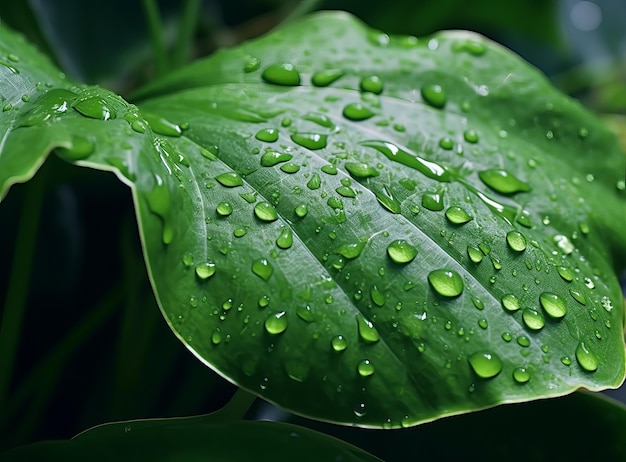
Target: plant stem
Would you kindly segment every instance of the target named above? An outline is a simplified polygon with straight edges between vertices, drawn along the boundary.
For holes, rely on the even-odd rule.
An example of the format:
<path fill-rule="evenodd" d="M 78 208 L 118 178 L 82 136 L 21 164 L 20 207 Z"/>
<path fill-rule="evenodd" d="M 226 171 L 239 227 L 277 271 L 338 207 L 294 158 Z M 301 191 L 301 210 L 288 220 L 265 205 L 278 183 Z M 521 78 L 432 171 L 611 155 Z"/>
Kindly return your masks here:
<path fill-rule="evenodd" d="M 158 6 L 156 0 L 142 0 L 144 10 L 148 24 L 149 32 L 154 59 L 156 76 L 161 75 L 167 70 L 167 57 L 166 52 L 163 26 Z"/>
<path fill-rule="evenodd" d="M 46 170 L 44 167 L 26 188 L 17 229 L 15 248 L 8 284 L 2 319 L 0 323 L 0 374 L 0 429 L 5 428 L 7 415 L 3 412 L 7 409 L 9 389 L 23 322 L 27 300 L 41 211 L 46 185 Z"/>
<path fill-rule="evenodd" d="M 172 67 L 177 68 L 186 63 L 189 58 L 191 51 L 191 47 L 192 41 L 196 28 L 201 9 L 201 0 L 185 0 L 179 21 L 178 30 L 178 36 L 172 59 Z"/>
<path fill-rule="evenodd" d="M 249 392 L 239 387 L 231 399 L 224 407 L 217 411 L 202 417 L 204 417 L 207 422 L 223 422 L 235 420 L 242 420 L 256 399 L 256 396 Z"/>

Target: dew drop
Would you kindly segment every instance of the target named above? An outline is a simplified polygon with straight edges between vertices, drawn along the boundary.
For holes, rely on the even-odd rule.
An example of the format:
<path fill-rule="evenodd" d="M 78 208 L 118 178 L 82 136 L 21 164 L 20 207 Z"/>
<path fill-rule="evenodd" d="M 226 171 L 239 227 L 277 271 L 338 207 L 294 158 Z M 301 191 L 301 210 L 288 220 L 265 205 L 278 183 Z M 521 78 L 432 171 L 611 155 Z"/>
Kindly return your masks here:
<path fill-rule="evenodd" d="M 344 108 L 342 113 L 344 117 L 350 120 L 355 121 L 361 121 L 366 120 L 370 118 L 376 114 L 360 103 L 348 103 Z"/>
<path fill-rule="evenodd" d="M 530 343 L 530 339 L 526 336 L 518 336 L 516 340 L 518 344 L 519 345 L 525 348 L 529 347 L 531 342 Z"/>
<path fill-rule="evenodd" d="M 422 196 L 422 206 L 427 209 L 433 211 L 439 211 L 443 210 L 444 206 L 443 199 L 443 193 L 438 191 L 434 192 L 425 192 Z"/>
<path fill-rule="evenodd" d="M 387 252 L 389 256 L 395 263 L 402 264 L 406 264 L 412 261 L 416 256 L 418 252 L 416 248 L 404 240 L 395 240 L 389 244 L 387 248 Z"/>
<path fill-rule="evenodd" d="M 267 259 L 258 259 L 253 262 L 252 267 L 252 272 L 267 282 L 272 275 L 274 270 L 272 265 L 268 261 Z"/>
<path fill-rule="evenodd" d="M 385 296 L 376 285 L 373 285 L 370 290 L 370 296 L 375 305 L 379 306 L 380 307 L 384 306 L 385 302 Z"/>
<path fill-rule="evenodd" d="M 528 328 L 535 331 L 540 330 L 545 326 L 545 320 L 543 314 L 540 312 L 528 307 L 523 309 L 522 313 L 522 317 L 525 324 Z"/>
<path fill-rule="evenodd" d="M 505 333 L 502 333 L 501 338 L 506 342 L 510 342 L 512 339 L 512 337 L 511 333 L 507 332 L 503 332 Z"/>
<path fill-rule="evenodd" d="M 345 244 L 336 249 L 335 252 L 341 255 L 346 258 L 351 259 L 357 258 L 362 252 L 367 242 L 367 239 L 361 239 L 355 243 Z"/>
<path fill-rule="evenodd" d="M 550 317 L 554 319 L 560 319 L 564 317 L 567 311 L 567 305 L 565 300 L 561 297 L 553 293 L 545 292 L 540 295 L 540 303 L 543 308 Z"/>
<path fill-rule="evenodd" d="M 431 106 L 437 108 L 442 108 L 445 106 L 447 99 L 447 95 L 443 89 L 440 85 L 426 85 L 421 87 L 421 95 L 424 101 Z"/>
<path fill-rule="evenodd" d="M 447 209 L 445 213 L 446 217 L 451 223 L 460 225 L 468 222 L 473 219 L 465 210 L 460 207 L 456 206 L 452 206 Z"/>
<path fill-rule="evenodd" d="M 464 131 L 464 138 L 467 142 L 472 143 L 476 143 L 479 141 L 479 137 L 476 131 L 472 129 L 471 129 Z"/>
<path fill-rule="evenodd" d="M 503 307 L 508 311 L 513 312 L 519 310 L 519 301 L 517 297 L 515 295 L 511 294 L 507 294 L 502 297 L 501 302 Z"/>
<path fill-rule="evenodd" d="M 187 267 L 191 267 L 192 266 L 194 261 L 193 256 L 190 252 L 186 252 L 183 256 L 182 260 L 184 265 Z"/>
<path fill-rule="evenodd" d="M 276 210 L 274 206 L 273 206 L 267 202 L 261 202 L 256 204 L 254 208 L 254 212 L 257 218 L 262 221 L 268 222 L 272 222 L 278 219 L 278 215 Z"/>
<path fill-rule="evenodd" d="M 222 337 L 221 333 L 219 329 L 215 329 L 212 334 L 211 337 L 211 342 L 215 345 L 219 345 L 222 341 Z"/>
<path fill-rule="evenodd" d="M 294 65 L 289 63 L 279 63 L 268 66 L 262 73 L 262 78 L 265 82 L 278 85 L 289 86 L 296 86 L 300 84 L 300 77 L 299 73 Z"/>
<path fill-rule="evenodd" d="M 477 309 L 482 310 L 484 309 L 484 305 L 483 302 L 479 298 L 472 296 L 471 299 L 473 304 Z"/>
<path fill-rule="evenodd" d="M 95 119 L 104 120 L 115 119 L 116 115 L 116 111 L 112 108 L 108 106 L 106 102 L 101 97 L 89 97 L 74 104 L 74 109 L 84 116 Z"/>
<path fill-rule="evenodd" d="M 490 169 L 479 172 L 479 177 L 483 183 L 495 191 L 504 194 L 511 194 L 519 192 L 527 192 L 531 190 L 528 184 L 520 180 L 508 171 L 499 169 Z"/>
<path fill-rule="evenodd" d="M 382 93 L 383 89 L 383 83 L 381 79 L 377 76 L 374 75 L 372 76 L 365 77 L 360 80 L 360 89 L 365 92 L 369 92 L 371 93 L 378 94 Z"/>
<path fill-rule="evenodd" d="M 570 268 L 563 266 L 559 266 L 558 265 L 557 270 L 562 279 L 568 282 L 571 282 L 574 278 L 574 273 Z"/>
<path fill-rule="evenodd" d="M 250 73 L 255 71 L 259 69 L 261 63 L 260 59 L 252 56 L 248 56 L 245 60 L 243 69 L 245 73 Z"/>
<path fill-rule="evenodd" d="M 363 341 L 370 343 L 374 343 L 379 341 L 380 339 L 379 335 L 373 323 L 367 320 L 361 315 L 357 315 L 356 320 L 357 318 L 358 331 L 360 336 Z"/>
<path fill-rule="evenodd" d="M 307 183 L 307 187 L 312 190 L 320 189 L 321 185 L 321 179 L 318 173 L 314 173 L 311 177 Z"/>
<path fill-rule="evenodd" d="M 288 327 L 288 323 L 286 313 L 285 311 L 282 311 L 271 315 L 266 318 L 264 325 L 267 332 L 272 335 L 282 334 Z"/>
<path fill-rule="evenodd" d="M 293 156 L 290 154 L 276 151 L 272 150 L 267 150 L 269 151 L 264 152 L 261 158 L 260 162 L 263 167 L 271 167 L 276 165 L 280 163 L 286 162 L 292 159 Z"/>
<path fill-rule="evenodd" d="M 283 227 L 279 236 L 276 240 L 276 245 L 282 249 L 287 249 L 291 247 L 293 243 L 293 236 L 291 228 L 287 227 Z"/>
<path fill-rule="evenodd" d="M 580 366 L 586 371 L 593 372 L 597 370 L 599 365 L 599 361 L 597 357 L 588 347 L 583 341 L 580 341 L 576 349 L 575 354 L 577 360 Z"/>
<path fill-rule="evenodd" d="M 430 272 L 428 275 L 429 282 L 434 290 L 440 295 L 446 297 L 454 297 L 459 296 L 462 292 L 464 287 L 462 279 L 460 275 L 456 271 L 447 269 L 438 269 Z"/>
<path fill-rule="evenodd" d="M 479 327 L 481 327 L 483 329 L 487 329 L 488 327 L 488 321 L 485 319 L 480 319 L 478 322 Z"/>
<path fill-rule="evenodd" d="M 363 377 L 368 377 L 374 374 L 375 370 L 375 369 L 371 362 L 367 359 L 360 361 L 357 366 L 357 370 L 360 376 Z"/>
<path fill-rule="evenodd" d="M 379 172 L 374 168 L 365 163 L 355 162 L 348 162 L 344 164 L 344 166 L 351 176 L 356 179 L 363 179 L 368 178 L 375 177 L 379 176 Z"/>
<path fill-rule="evenodd" d="M 255 138 L 261 141 L 271 143 L 278 141 L 279 134 L 278 130 L 274 128 L 266 128 L 261 130 L 256 133 Z"/>
<path fill-rule="evenodd" d="M 304 218 L 308 213 L 308 207 L 304 204 L 299 204 L 295 209 L 295 214 L 300 218 Z"/>
<path fill-rule="evenodd" d="M 311 308 L 308 304 L 303 306 L 301 305 L 296 309 L 296 313 L 299 318 L 306 322 L 312 322 L 316 319 Z"/>
<path fill-rule="evenodd" d="M 233 208 L 231 204 L 226 202 L 221 202 L 217 205 L 216 210 L 216 212 L 222 217 L 226 217 L 231 215 L 233 211 Z"/>
<path fill-rule="evenodd" d="M 488 352 L 477 352 L 468 357 L 468 361 L 475 373 L 480 377 L 485 379 L 494 377 L 500 373 L 502 369 L 502 362 L 496 354 Z"/>
<path fill-rule="evenodd" d="M 468 245 L 467 250 L 468 255 L 470 259 L 472 262 L 477 264 L 481 262 L 483 257 L 483 255 L 479 248 L 476 247 L 471 245 Z"/>
<path fill-rule="evenodd" d="M 181 137 L 183 129 L 177 124 L 171 122 L 164 118 L 159 117 L 148 113 L 143 113 L 142 115 L 149 125 L 152 130 L 156 133 L 160 135 L 174 137 Z"/>
<path fill-rule="evenodd" d="M 452 150 L 454 147 L 454 142 L 448 137 L 442 137 L 439 142 L 439 146 L 443 149 L 448 150 Z"/>
<path fill-rule="evenodd" d="M 518 252 L 522 252 L 526 249 L 527 243 L 526 239 L 523 234 L 517 231 L 509 231 L 506 235 L 506 240 L 508 245 L 513 251 Z"/>
<path fill-rule="evenodd" d="M 562 356 L 560 360 L 563 365 L 570 366 L 571 364 L 571 358 L 568 356 Z"/>
<path fill-rule="evenodd" d="M 198 278 L 202 280 L 206 280 L 214 275 L 216 271 L 216 267 L 215 263 L 211 262 L 206 262 L 200 264 L 196 266 L 195 271 Z"/>
<path fill-rule="evenodd" d="M 337 335 L 331 339 L 331 345 L 332 349 L 336 352 L 340 352 L 346 350 L 346 349 L 348 345 L 346 339 L 341 335 Z"/>
<path fill-rule="evenodd" d="M 350 198 L 355 198 L 356 196 L 356 191 L 353 189 L 349 187 L 345 186 L 341 186 L 335 189 L 335 191 L 343 197 Z"/>
<path fill-rule="evenodd" d="M 530 380 L 531 376 L 530 372 L 525 368 L 523 367 L 518 367 L 516 368 L 515 368 L 512 374 L 513 375 L 513 379 L 518 383 L 522 384 L 526 383 Z"/>
<path fill-rule="evenodd" d="M 310 150 L 317 150 L 325 148 L 327 145 L 327 135 L 323 134 L 311 133 L 297 133 L 291 135 L 291 139 L 296 143 Z"/>
<path fill-rule="evenodd" d="M 340 78 L 344 75 L 344 71 L 340 69 L 335 68 L 319 71 L 314 73 L 312 77 L 312 85 L 319 87 L 324 87 L 329 85 L 334 82 Z"/>

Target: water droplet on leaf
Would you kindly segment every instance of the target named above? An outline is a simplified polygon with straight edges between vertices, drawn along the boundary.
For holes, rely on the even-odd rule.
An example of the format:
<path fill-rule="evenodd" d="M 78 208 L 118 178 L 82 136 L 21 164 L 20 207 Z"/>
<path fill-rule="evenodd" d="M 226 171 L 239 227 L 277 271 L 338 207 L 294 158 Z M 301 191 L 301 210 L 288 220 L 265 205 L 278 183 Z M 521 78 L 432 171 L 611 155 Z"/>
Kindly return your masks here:
<path fill-rule="evenodd" d="M 567 311 L 567 306 L 565 300 L 561 297 L 553 293 L 545 292 L 540 295 L 540 303 L 543 308 L 550 317 L 554 319 L 560 319 L 564 317 Z"/>
<path fill-rule="evenodd" d="M 289 63 L 279 63 L 268 66 L 262 73 L 262 79 L 267 82 L 273 84 L 287 86 L 296 86 L 300 84 L 300 77 L 299 73 L 294 65 Z"/>
<path fill-rule="evenodd" d="M 411 262 L 416 256 L 418 252 L 416 248 L 404 240 L 395 240 L 389 244 L 387 248 L 387 252 L 390 258 L 396 263 L 401 264 L 405 264 Z"/>
<path fill-rule="evenodd" d="M 468 361 L 475 373 L 480 377 L 485 379 L 494 377 L 500 373 L 502 369 L 502 362 L 496 354 L 488 352 L 477 352 L 468 357 Z"/>
<path fill-rule="evenodd" d="M 374 366 L 373 366 L 369 360 L 365 359 L 365 360 L 360 361 L 357 366 L 357 370 L 360 376 L 363 377 L 368 377 L 374 374 L 375 370 Z"/>
<path fill-rule="evenodd" d="M 445 106 L 447 99 L 447 94 L 440 85 L 426 85 L 421 87 L 421 95 L 424 101 L 431 106 L 438 108 L 442 108 Z"/>
<path fill-rule="evenodd" d="M 361 121 L 366 120 L 370 118 L 376 114 L 360 103 L 348 103 L 344 108 L 342 113 L 344 117 L 350 120 L 355 121 Z"/>
<path fill-rule="evenodd" d="M 545 324 L 545 320 L 543 314 L 540 312 L 528 307 L 523 309 L 522 316 L 523 320 L 526 326 L 530 329 L 535 331 L 539 330 L 543 328 Z"/>
<path fill-rule="evenodd" d="M 312 77 L 312 85 L 319 87 L 324 87 L 329 85 L 340 78 L 344 75 L 344 71 L 340 69 L 335 68 L 333 69 L 328 69 L 320 71 L 314 73 Z"/>
<path fill-rule="evenodd" d="M 278 141 L 279 134 L 278 130 L 274 128 L 266 128 L 261 130 L 256 133 L 255 138 L 261 141 L 271 143 Z"/>
<path fill-rule="evenodd" d="M 286 312 L 282 311 L 271 315 L 267 317 L 264 324 L 266 331 L 270 334 L 275 335 L 283 333 L 287 329 L 288 325 L 287 317 Z"/>
<path fill-rule="evenodd" d="M 452 206 L 447 209 L 445 213 L 446 217 L 451 223 L 456 224 L 464 224 L 468 222 L 473 219 L 465 210 L 460 207 L 456 206 Z"/>
<path fill-rule="evenodd" d="M 331 339 L 331 346 L 334 351 L 339 352 L 343 351 L 348 347 L 347 342 L 343 336 L 341 335 L 337 335 Z"/>
<path fill-rule="evenodd" d="M 259 259 L 254 261 L 251 268 L 252 272 L 267 282 L 272 275 L 274 270 L 273 266 L 269 263 L 267 259 Z"/>
<path fill-rule="evenodd" d="M 479 172 L 479 177 L 483 182 L 486 185 L 495 191 L 504 194 L 513 194 L 519 192 L 530 192 L 530 186 L 526 183 L 520 180 L 508 171 L 499 169 L 490 169 Z"/>
<path fill-rule="evenodd" d="M 586 371 L 593 372 L 597 370 L 599 365 L 599 361 L 597 357 L 588 347 L 583 341 L 580 341 L 577 347 L 575 352 L 576 358 L 580 366 Z"/>
<path fill-rule="evenodd" d="M 372 343 L 379 342 L 380 338 L 378 333 L 372 322 L 368 321 L 361 315 L 357 315 L 356 320 L 357 318 L 358 331 L 360 336 L 365 342 Z"/>
<path fill-rule="evenodd" d="M 381 79 L 377 76 L 373 75 L 374 76 L 365 77 L 361 79 L 360 84 L 360 89 L 365 92 L 370 92 L 376 94 L 382 93 L 383 89 L 383 83 Z"/>
<path fill-rule="evenodd" d="M 522 252 L 526 249 L 527 243 L 526 239 L 523 234 L 517 231 L 509 231 L 506 235 L 506 240 L 508 245 L 513 251 L 518 252 Z"/>
<path fill-rule="evenodd" d="M 216 270 L 216 265 L 212 262 L 206 262 L 196 266 L 195 271 L 198 278 L 202 280 L 206 280 L 215 274 Z"/>
<path fill-rule="evenodd" d="M 519 367 L 513 370 L 513 378 L 516 382 L 521 384 L 526 383 L 530 380 L 531 376 L 530 372 L 525 368 L 523 367 Z"/>
<path fill-rule="evenodd" d="M 461 276 L 456 271 L 447 269 L 439 269 L 430 272 L 428 275 L 429 282 L 434 290 L 440 295 L 446 297 L 454 297 L 458 296 L 462 293 L 464 286 Z"/>
<path fill-rule="evenodd" d="M 272 222 L 278 219 L 278 215 L 276 210 L 274 206 L 273 206 L 267 202 L 261 202 L 256 204 L 254 208 L 254 212 L 257 218 L 262 221 L 268 222 Z"/>

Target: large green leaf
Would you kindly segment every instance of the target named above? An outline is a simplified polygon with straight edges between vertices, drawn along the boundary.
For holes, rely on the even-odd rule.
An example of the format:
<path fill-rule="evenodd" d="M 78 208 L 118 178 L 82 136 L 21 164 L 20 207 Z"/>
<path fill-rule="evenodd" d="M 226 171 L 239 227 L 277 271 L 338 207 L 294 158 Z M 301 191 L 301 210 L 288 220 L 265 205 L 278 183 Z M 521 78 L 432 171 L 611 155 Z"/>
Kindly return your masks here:
<path fill-rule="evenodd" d="M 75 460 L 106 461 L 135 461 L 140 460 L 185 462 L 215 460 L 232 462 L 243 461 L 291 461 L 296 459 L 304 461 L 335 460 L 350 462 L 374 462 L 380 460 L 357 448 L 337 439 L 309 429 L 285 423 L 244 421 L 216 422 L 205 417 L 122 422 L 103 425 L 87 431 L 68 441 L 49 441 L 16 448 L 4 454 L 3 459 L 8 462 L 62 461 Z"/>
<path fill-rule="evenodd" d="M 214 55 L 141 91 L 139 109 L 100 89 L 72 87 L 60 80 L 40 100 L 27 72 L 8 76 L 30 93 L 30 101 L 2 114 L 6 142 L 0 156 L 4 186 L 28 176 L 13 173 L 23 167 L 29 174 L 48 150 L 61 145 L 63 157 L 83 165 L 114 170 L 133 190 L 148 269 L 159 304 L 174 332 L 202 361 L 233 382 L 292 411 L 320 419 L 366 426 L 399 427 L 500 404 L 566 394 L 581 386 L 593 390 L 619 386 L 624 376 L 621 291 L 615 275 L 626 245 L 622 225 L 626 212 L 623 181 L 624 161 L 612 133 L 578 104 L 558 93 L 536 71 L 501 47 L 469 33 L 447 32 L 425 39 L 393 37 L 368 29 L 348 15 L 324 13 L 293 24 L 266 37 Z"/>

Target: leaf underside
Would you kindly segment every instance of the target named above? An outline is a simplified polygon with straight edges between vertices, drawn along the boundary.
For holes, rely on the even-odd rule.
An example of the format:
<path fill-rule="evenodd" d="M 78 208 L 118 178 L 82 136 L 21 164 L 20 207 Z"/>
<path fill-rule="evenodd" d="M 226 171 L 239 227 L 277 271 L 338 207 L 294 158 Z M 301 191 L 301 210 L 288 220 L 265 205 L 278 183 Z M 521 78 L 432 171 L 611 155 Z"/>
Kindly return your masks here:
<path fill-rule="evenodd" d="M 596 390 L 620 386 L 624 376 L 623 301 L 615 273 L 626 247 L 622 226 L 626 211 L 623 156 L 612 134 L 580 105 L 555 91 L 539 73 L 503 48 L 469 32 L 445 32 L 425 39 L 386 36 L 341 13 L 319 13 L 262 38 L 216 54 L 137 92 L 137 107 L 100 88 L 75 86 L 57 74 L 42 58 L 4 29 L 0 34 L 4 62 L 2 93 L 0 175 L 3 195 L 11 184 L 29 179 L 51 149 L 72 163 L 115 172 L 132 189 L 149 273 L 163 314 L 177 336 L 201 360 L 229 380 L 293 412 L 332 422 L 394 428 L 501 404 L 566 394 L 580 387 Z"/>

